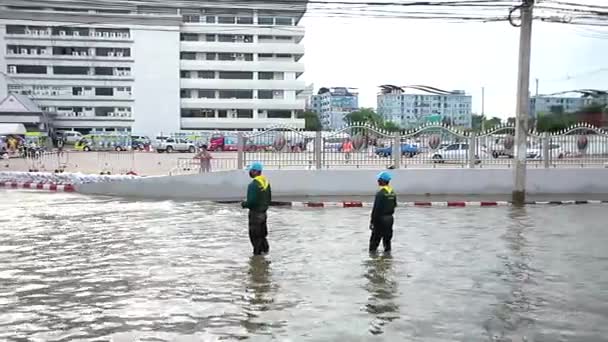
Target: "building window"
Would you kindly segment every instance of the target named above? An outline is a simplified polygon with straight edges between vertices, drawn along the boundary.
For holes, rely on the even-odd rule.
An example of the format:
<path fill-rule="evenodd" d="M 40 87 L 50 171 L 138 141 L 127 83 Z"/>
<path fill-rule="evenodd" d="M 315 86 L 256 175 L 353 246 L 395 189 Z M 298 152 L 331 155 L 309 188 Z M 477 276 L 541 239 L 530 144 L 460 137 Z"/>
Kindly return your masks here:
<path fill-rule="evenodd" d="M 276 36 L 275 38 L 276 40 L 287 41 L 293 41 L 293 37 L 291 36 Z"/>
<path fill-rule="evenodd" d="M 99 75 L 110 76 L 114 74 L 113 72 L 113 68 L 109 67 L 95 67 L 94 69 L 94 73 L 95 75 Z"/>
<path fill-rule="evenodd" d="M 189 89 L 181 89 L 180 92 L 180 98 L 191 98 L 191 90 Z"/>
<path fill-rule="evenodd" d="M 183 22 L 188 23 L 196 23 L 200 22 L 200 15 L 190 14 L 186 14 L 188 15 L 183 15 Z"/>
<path fill-rule="evenodd" d="M 227 118 L 227 110 L 218 110 L 218 117 L 221 118 Z"/>
<path fill-rule="evenodd" d="M 249 72 L 231 71 L 220 71 L 219 74 L 219 79 L 253 79 L 253 72 Z"/>
<path fill-rule="evenodd" d="M 283 58 L 283 59 L 287 58 L 291 59 L 292 57 L 292 55 L 288 54 L 278 54 L 277 53 L 276 58 Z"/>
<path fill-rule="evenodd" d="M 261 25 L 273 25 L 274 23 L 274 18 L 272 17 L 259 17 L 258 20 L 258 24 Z"/>
<path fill-rule="evenodd" d="M 253 110 L 249 109 L 238 109 L 236 112 L 236 117 L 239 118 L 253 118 Z"/>
<path fill-rule="evenodd" d="M 235 24 L 235 17 L 231 16 L 218 16 L 218 24 Z"/>
<path fill-rule="evenodd" d="M 248 25 L 252 25 L 253 23 L 253 18 L 251 17 L 237 17 L 237 24 Z"/>
<path fill-rule="evenodd" d="M 180 36 L 181 41 L 198 41 L 198 36 L 197 34 L 187 33 L 182 33 Z"/>
<path fill-rule="evenodd" d="M 206 34 L 206 41 L 209 42 L 215 42 L 216 40 L 216 35 L 214 34 Z"/>
<path fill-rule="evenodd" d="M 258 77 L 258 79 L 263 80 L 270 80 L 274 79 L 274 72 L 259 72 Z"/>
<path fill-rule="evenodd" d="M 220 34 L 222 35 L 218 35 L 218 41 L 221 42 L 234 42 L 235 40 L 235 36 L 233 35 L 228 35 Z"/>
<path fill-rule="evenodd" d="M 216 60 L 217 58 L 217 54 L 215 53 L 206 53 L 205 58 L 206 56 L 206 60 Z"/>
<path fill-rule="evenodd" d="M 216 17 L 214 16 L 206 16 L 206 23 L 208 24 L 212 24 L 216 23 Z"/>
<path fill-rule="evenodd" d="M 273 99 L 273 90 L 258 90 L 258 98 L 261 99 Z M 316 106 L 317 105 L 316 103 L 312 106 Z"/>
<path fill-rule="evenodd" d="M 9 64 L 8 68 L 8 72 L 10 73 L 25 74 L 46 74 L 47 72 L 47 67 L 45 66 L 22 65 L 20 65 L 14 66 Z"/>
<path fill-rule="evenodd" d="M 113 96 L 113 88 L 109 87 L 97 87 L 99 88 L 95 88 L 95 95 L 98 96 Z"/>
<path fill-rule="evenodd" d="M 291 118 L 291 111 L 287 110 L 268 110 L 267 113 L 267 118 Z"/>
<path fill-rule="evenodd" d="M 190 78 L 190 71 L 180 71 L 180 78 Z"/>
<path fill-rule="evenodd" d="M 275 17 L 275 24 L 278 25 L 291 26 L 292 24 L 292 18 L 277 17 L 276 19 Z"/>
<path fill-rule="evenodd" d="M 219 93 L 219 98 L 222 99 L 229 99 L 233 98 L 240 99 L 252 99 L 253 97 L 253 91 L 251 90 L 220 90 Z"/>
<path fill-rule="evenodd" d="M 223 61 L 252 61 L 253 59 L 253 54 L 237 53 L 218 53 L 218 60 Z"/>
<path fill-rule="evenodd" d="M 89 71 L 89 67 L 67 66 L 57 66 L 53 67 L 53 74 L 60 75 L 88 75 Z"/>
<path fill-rule="evenodd" d="M 215 72 L 213 71 L 198 71 L 198 78 L 207 79 L 214 79 L 215 77 Z"/>
<path fill-rule="evenodd" d="M 180 59 L 183 60 L 196 60 L 196 53 L 194 52 L 180 52 Z"/>
<path fill-rule="evenodd" d="M 215 90 L 199 89 L 198 92 L 198 98 L 205 98 L 210 99 L 215 98 L 215 94 L 216 92 Z"/>

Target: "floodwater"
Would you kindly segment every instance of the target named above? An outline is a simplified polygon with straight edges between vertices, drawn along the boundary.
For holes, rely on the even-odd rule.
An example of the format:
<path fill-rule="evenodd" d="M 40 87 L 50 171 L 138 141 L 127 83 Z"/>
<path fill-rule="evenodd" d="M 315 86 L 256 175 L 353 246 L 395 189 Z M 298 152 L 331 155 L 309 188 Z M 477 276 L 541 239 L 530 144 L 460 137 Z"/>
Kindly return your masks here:
<path fill-rule="evenodd" d="M 252 258 L 245 226 L 246 214 L 237 207 L 197 202 L 140 202 L 66 194 L 54 194 L 0 190 L 0 341 L 213 341 L 218 340 L 295 341 L 608 341 L 608 207 L 603 205 L 476 208 L 401 208 L 397 213 L 392 257 L 367 255 L 369 209 L 273 209 L 270 213 L 270 256 Z"/>

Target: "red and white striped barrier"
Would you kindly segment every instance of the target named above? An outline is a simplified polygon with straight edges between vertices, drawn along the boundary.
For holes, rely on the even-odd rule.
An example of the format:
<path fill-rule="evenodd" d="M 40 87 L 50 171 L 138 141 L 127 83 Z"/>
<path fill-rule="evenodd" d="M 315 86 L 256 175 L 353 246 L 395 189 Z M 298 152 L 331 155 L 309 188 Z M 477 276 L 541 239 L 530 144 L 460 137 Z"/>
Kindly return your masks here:
<path fill-rule="evenodd" d="M 413 202 L 402 202 L 398 203 L 398 207 L 450 207 L 454 208 L 473 207 L 489 207 L 510 206 L 513 204 L 508 201 L 415 201 Z M 373 208 L 373 202 L 350 201 L 338 202 L 282 202 L 278 201 L 272 203 L 271 206 L 278 207 L 305 208 Z M 529 201 L 524 204 L 528 205 L 570 205 L 593 204 L 608 204 L 608 200 L 571 200 L 567 201 Z M 221 203 L 236 203 L 234 202 L 218 202 Z"/>
<path fill-rule="evenodd" d="M 74 192 L 75 190 L 74 186 L 70 184 L 41 183 L 19 182 L 10 182 L 2 181 L 0 184 L 0 188 L 24 189 L 41 190 L 51 191 L 58 192 Z"/>

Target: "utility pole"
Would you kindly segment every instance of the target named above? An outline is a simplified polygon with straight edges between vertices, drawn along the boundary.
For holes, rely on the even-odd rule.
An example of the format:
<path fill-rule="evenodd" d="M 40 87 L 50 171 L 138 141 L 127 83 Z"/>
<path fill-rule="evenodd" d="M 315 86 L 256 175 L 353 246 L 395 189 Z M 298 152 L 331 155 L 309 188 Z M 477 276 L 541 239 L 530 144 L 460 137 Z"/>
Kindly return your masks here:
<path fill-rule="evenodd" d="M 531 43 L 534 0 L 523 0 L 521 7 L 521 20 L 517 91 L 517 101 L 514 152 L 515 155 L 513 172 L 514 180 L 514 186 L 512 194 L 512 200 L 514 205 L 522 205 L 525 203 L 526 191 L 526 165 L 527 143 L 528 126 L 530 106 L 529 91 L 530 71 Z"/>
<path fill-rule="evenodd" d="M 481 112 L 481 131 L 484 132 L 485 130 L 485 87 L 482 87 L 482 93 Z"/>

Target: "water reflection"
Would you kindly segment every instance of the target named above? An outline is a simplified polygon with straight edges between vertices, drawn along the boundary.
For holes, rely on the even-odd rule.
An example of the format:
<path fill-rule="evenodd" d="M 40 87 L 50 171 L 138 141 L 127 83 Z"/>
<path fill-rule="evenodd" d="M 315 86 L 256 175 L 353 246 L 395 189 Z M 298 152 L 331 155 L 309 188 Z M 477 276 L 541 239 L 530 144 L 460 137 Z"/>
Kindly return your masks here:
<path fill-rule="evenodd" d="M 486 330 L 493 341 L 499 341 L 526 340 L 535 321 L 529 316 L 538 299 L 531 296 L 528 290 L 529 285 L 534 284 L 533 279 L 537 271 L 531 267 L 531 255 L 527 248 L 529 241 L 525 238 L 529 230 L 534 228 L 524 207 L 512 207 L 508 214 L 510 224 L 501 238 L 507 247 L 506 253 L 497 255 L 504 267 L 496 273 L 498 277 L 508 285 L 509 291 L 494 308 L 493 317 L 488 320 L 485 325 Z"/>
<path fill-rule="evenodd" d="M 270 261 L 262 256 L 252 256 L 249 260 L 248 277 L 247 281 L 246 294 L 248 302 L 245 306 L 245 312 L 246 318 L 241 322 L 249 334 L 263 334 L 272 325 L 267 322 L 261 321 L 259 317 L 261 313 L 271 310 L 271 306 L 274 301 L 272 296 L 273 292 L 273 287 L 270 268 Z"/>
<path fill-rule="evenodd" d="M 366 272 L 364 276 L 368 281 L 364 288 L 369 292 L 368 302 L 365 306 L 365 310 L 374 317 L 370 325 L 369 332 L 374 335 L 379 335 L 383 333 L 383 327 L 392 321 L 399 318 L 399 307 L 396 302 L 396 298 L 398 293 L 398 288 L 393 269 L 393 258 L 389 255 L 378 256 L 373 254 L 369 259 L 364 262 Z"/>

